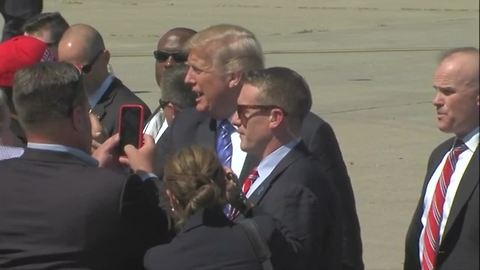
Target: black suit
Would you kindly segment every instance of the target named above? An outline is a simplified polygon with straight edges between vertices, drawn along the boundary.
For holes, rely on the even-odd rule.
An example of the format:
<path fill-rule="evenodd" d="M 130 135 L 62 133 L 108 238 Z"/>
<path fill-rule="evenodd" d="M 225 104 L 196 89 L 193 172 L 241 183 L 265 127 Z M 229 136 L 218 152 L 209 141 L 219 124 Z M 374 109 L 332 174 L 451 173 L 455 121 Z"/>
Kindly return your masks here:
<path fill-rule="evenodd" d="M 91 111 L 97 116 L 105 130 L 108 136 L 110 136 L 117 132 L 119 124 L 118 121 L 118 115 L 121 105 L 126 104 L 138 104 L 144 106 L 144 121 L 149 118 L 151 113 L 147 105 L 129 89 L 118 79 L 115 77 L 107 90 Z"/>
<path fill-rule="evenodd" d="M 100 269 L 104 270 L 133 269 L 141 269 L 141 259 L 146 249 L 161 242 L 163 228 L 161 224 L 165 224 L 165 215 L 154 205 L 156 196 L 150 186 L 135 175 L 129 177 L 109 170 L 95 167 L 67 153 L 42 150 L 27 149 L 21 158 L 0 161 L 0 269 Z"/>
<path fill-rule="evenodd" d="M 340 225 L 342 221 L 338 207 L 338 198 L 330 179 L 318 165 L 318 161 L 313 158 L 304 144 L 300 142 L 282 159 L 271 173 L 255 190 L 248 199 L 275 218 L 288 230 L 283 232 L 285 237 L 299 258 L 294 265 L 286 266 L 281 269 L 341 269 L 342 229 Z"/>
<path fill-rule="evenodd" d="M 227 270 L 260 270 L 262 269 L 253 250 L 252 245 L 241 226 L 232 222 L 225 217 L 221 208 L 218 209 L 200 210 L 188 219 L 182 229 L 174 239 L 168 244 L 155 247 L 149 250 L 145 256 L 144 261 L 145 268 L 149 270 L 183 270 L 198 269 L 205 270 L 209 269 L 214 270 L 218 269 Z M 281 241 L 285 244 L 283 239 L 276 229 L 276 225 L 271 217 L 265 215 L 253 216 L 253 220 L 257 223 L 261 237 L 269 243 Z M 290 256 L 284 254 L 284 260 L 291 259 L 291 253 Z"/>
<path fill-rule="evenodd" d="M 475 270 L 479 269 L 479 159 L 478 146 L 464 173 L 456 193 L 453 204 L 450 211 L 443 236 L 437 256 L 437 267 L 434 269 L 445 270 L 457 270 L 470 269 Z M 452 138 L 438 146 L 432 153 L 429 160 L 424 184 L 418 205 L 415 212 L 406 236 L 405 257 L 404 270 L 415 270 L 420 269 L 419 250 L 419 239 L 423 226 L 421 222 L 421 218 L 424 210 L 424 198 L 427 185 L 434 172 L 441 162 L 445 154 L 451 149 L 454 139 Z"/>
<path fill-rule="evenodd" d="M 319 117 L 312 113 L 309 113 L 302 124 L 301 136 L 305 143 L 313 154 L 320 162 L 319 166 L 323 172 L 333 179 L 333 184 L 339 194 L 343 221 L 343 256 L 342 261 L 345 269 L 363 270 L 362 249 L 359 221 L 356 213 L 355 202 L 350 180 L 339 146 L 334 133 L 330 125 Z M 215 150 L 216 136 L 216 121 L 212 119 L 205 113 L 200 113 L 193 108 L 186 110 L 177 116 L 170 127 L 166 131 L 157 144 L 156 171 L 158 175 L 163 175 L 163 165 L 168 155 L 174 151 L 192 144 L 199 144 Z M 259 160 L 251 155 L 247 155 L 242 171 L 239 177 L 241 180 L 245 179 L 251 169 L 258 165 Z"/>
<path fill-rule="evenodd" d="M 4 18 L 5 22 L 3 30 L 2 41 L 9 39 L 14 36 L 21 35 L 23 34 L 22 27 L 26 20 L 38 14 L 42 11 L 43 7 L 43 0 L 0 0 L 0 12 Z"/>

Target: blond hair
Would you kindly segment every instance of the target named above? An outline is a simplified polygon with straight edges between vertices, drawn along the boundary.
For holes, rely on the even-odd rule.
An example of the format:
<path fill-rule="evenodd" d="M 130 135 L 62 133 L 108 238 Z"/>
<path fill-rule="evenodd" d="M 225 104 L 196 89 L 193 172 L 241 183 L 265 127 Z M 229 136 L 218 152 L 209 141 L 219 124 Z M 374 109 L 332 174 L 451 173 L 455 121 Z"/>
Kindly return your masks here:
<path fill-rule="evenodd" d="M 210 60 L 210 65 L 226 73 L 239 72 L 244 72 L 255 69 L 259 69 L 264 67 L 264 61 L 262 49 L 260 44 L 253 33 L 241 26 L 225 24 L 219 24 L 207 28 L 197 33 L 190 39 L 186 45 L 187 51 L 197 50 L 201 50 L 206 54 L 206 58 Z"/>
<path fill-rule="evenodd" d="M 164 179 L 166 187 L 175 197 L 178 203 L 180 209 L 175 209 L 174 217 L 176 220 L 177 227 L 181 227 L 187 218 L 201 209 L 210 208 L 224 205 L 226 201 L 225 194 L 225 174 L 223 168 L 216 155 L 213 151 L 197 145 L 192 145 L 177 152 L 166 162 L 164 169 Z"/>

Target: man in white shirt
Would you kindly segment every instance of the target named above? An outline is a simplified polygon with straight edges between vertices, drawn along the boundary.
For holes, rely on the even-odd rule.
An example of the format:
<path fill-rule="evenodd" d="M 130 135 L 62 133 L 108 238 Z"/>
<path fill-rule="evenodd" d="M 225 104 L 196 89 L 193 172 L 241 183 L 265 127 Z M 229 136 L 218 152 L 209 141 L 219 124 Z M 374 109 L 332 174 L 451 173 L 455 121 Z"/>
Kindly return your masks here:
<path fill-rule="evenodd" d="M 440 59 L 440 63 L 435 72 L 433 86 L 436 91 L 433 101 L 437 114 L 437 125 L 440 130 L 447 133 L 452 133 L 456 136 L 439 145 L 432 153 L 430 157 L 421 197 L 407 234 L 404 270 L 417 269 L 427 270 L 434 269 L 479 269 L 479 185 L 479 155 L 478 151 L 479 137 L 479 52 L 477 48 L 467 47 L 465 48 L 456 48 L 446 52 Z"/>

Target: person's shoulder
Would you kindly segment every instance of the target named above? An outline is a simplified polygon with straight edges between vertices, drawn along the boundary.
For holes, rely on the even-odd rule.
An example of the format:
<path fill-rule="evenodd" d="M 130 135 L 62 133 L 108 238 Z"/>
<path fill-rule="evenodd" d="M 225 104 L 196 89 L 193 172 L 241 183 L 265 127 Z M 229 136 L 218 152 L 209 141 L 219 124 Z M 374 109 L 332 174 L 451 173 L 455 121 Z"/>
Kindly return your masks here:
<path fill-rule="evenodd" d="M 312 123 L 318 126 L 325 125 L 329 125 L 325 120 L 318 115 L 310 111 L 305 117 L 304 120 L 304 124 L 312 124 Z"/>
<path fill-rule="evenodd" d="M 112 82 L 111 87 L 113 88 L 112 91 L 115 91 L 115 95 L 121 99 L 125 99 L 129 101 L 129 103 L 140 104 L 144 106 L 148 109 L 148 107 L 143 101 L 143 100 L 138 97 L 130 88 L 123 84 L 121 80 L 115 77 Z"/>
<path fill-rule="evenodd" d="M 170 265 L 171 263 L 171 259 L 176 257 L 176 255 L 171 253 L 171 243 L 168 244 L 160 245 L 152 247 L 153 248 L 148 249 L 144 256 L 143 261 L 143 262 L 145 269 L 164 269 L 161 267 L 166 267 L 166 265 Z"/>

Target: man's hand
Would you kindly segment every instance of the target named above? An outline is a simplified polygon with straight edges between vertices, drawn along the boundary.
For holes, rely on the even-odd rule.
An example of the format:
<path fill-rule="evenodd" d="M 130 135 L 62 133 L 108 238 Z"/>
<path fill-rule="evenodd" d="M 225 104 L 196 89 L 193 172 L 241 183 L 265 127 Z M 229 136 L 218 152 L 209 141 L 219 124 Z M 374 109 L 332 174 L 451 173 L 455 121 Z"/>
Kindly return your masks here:
<path fill-rule="evenodd" d="M 120 162 L 124 164 L 129 166 L 134 172 L 139 172 L 153 173 L 153 166 L 155 150 L 155 142 L 153 138 L 149 135 L 144 134 L 143 140 L 144 143 L 142 147 L 138 149 L 131 145 L 125 145 L 124 150 L 126 157 L 121 157 Z"/>
<path fill-rule="evenodd" d="M 111 137 L 107 139 L 104 143 L 98 146 L 98 148 L 93 151 L 92 156 L 94 158 L 99 162 L 99 167 L 115 169 L 118 169 L 121 165 L 118 160 L 118 152 L 119 136 L 120 135 L 116 134 Z"/>

